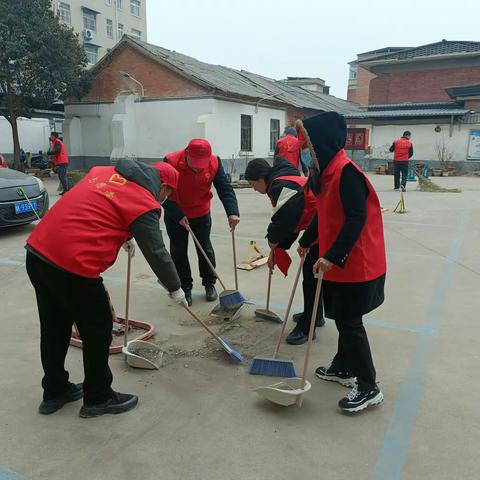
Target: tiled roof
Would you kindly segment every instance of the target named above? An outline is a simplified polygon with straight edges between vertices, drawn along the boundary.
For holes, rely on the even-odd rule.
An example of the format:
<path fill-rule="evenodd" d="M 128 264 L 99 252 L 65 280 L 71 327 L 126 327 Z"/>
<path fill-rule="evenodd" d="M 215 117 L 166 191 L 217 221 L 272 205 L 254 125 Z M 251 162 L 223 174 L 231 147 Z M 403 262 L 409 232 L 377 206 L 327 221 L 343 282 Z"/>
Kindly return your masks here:
<path fill-rule="evenodd" d="M 408 118 L 431 117 L 440 117 L 461 116 L 467 114 L 469 110 L 458 108 L 440 108 L 442 109 L 434 108 L 426 108 L 422 109 L 411 109 L 401 110 L 395 109 L 391 110 L 371 111 L 365 110 L 361 112 L 345 114 L 346 119 L 364 119 L 387 118 L 395 119 L 396 118 Z"/>
<path fill-rule="evenodd" d="M 480 84 L 473 85 L 469 85 L 454 87 L 446 88 L 447 94 L 452 98 L 463 97 L 476 96 L 480 96 Z"/>
<path fill-rule="evenodd" d="M 300 108 L 312 109 L 322 111 L 336 111 L 340 113 L 354 112 L 359 108 L 357 104 L 329 95 L 303 89 L 297 86 L 289 85 L 284 82 L 274 80 L 249 72 L 222 66 L 209 64 L 183 54 L 141 41 L 125 35 L 115 49 L 126 43 L 140 51 L 148 54 L 157 61 L 197 83 L 212 91 L 212 94 L 231 96 L 249 97 L 256 100 L 269 100 Z M 102 60 L 94 67 L 93 71 L 101 67 Z"/>

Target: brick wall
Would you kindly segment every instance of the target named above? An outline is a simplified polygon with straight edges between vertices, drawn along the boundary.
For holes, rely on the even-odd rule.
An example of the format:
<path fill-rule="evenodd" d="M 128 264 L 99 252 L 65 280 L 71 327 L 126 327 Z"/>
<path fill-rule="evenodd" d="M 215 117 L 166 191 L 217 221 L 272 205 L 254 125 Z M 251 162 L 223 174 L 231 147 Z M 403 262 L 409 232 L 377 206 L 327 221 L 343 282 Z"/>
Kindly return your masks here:
<path fill-rule="evenodd" d="M 162 98 L 198 96 L 203 96 L 207 94 L 207 90 L 145 56 L 129 46 L 125 46 L 114 53 L 109 64 L 105 64 L 94 76 L 90 92 L 81 101 L 103 101 L 112 102 L 120 91 L 127 91 L 140 92 L 140 86 L 131 80 L 120 75 L 118 71 L 125 71 L 144 85 L 146 93 L 145 98 Z"/>
<path fill-rule="evenodd" d="M 370 85 L 369 104 L 387 104 L 409 102 L 420 102 L 447 101 L 451 100 L 445 91 L 445 88 L 453 86 L 460 86 L 478 83 L 480 78 L 480 67 L 471 67 L 467 68 L 456 68 L 432 70 L 428 71 L 402 72 L 378 77 L 371 80 Z"/>
<path fill-rule="evenodd" d="M 465 109 L 472 110 L 470 111 L 480 112 L 480 99 L 473 99 L 471 100 L 465 100 Z"/>
<path fill-rule="evenodd" d="M 376 75 L 363 68 L 358 66 L 356 83 L 356 87 L 347 90 L 347 100 L 363 105 L 367 105 L 369 100 L 369 93 L 370 81 L 376 77 Z"/>

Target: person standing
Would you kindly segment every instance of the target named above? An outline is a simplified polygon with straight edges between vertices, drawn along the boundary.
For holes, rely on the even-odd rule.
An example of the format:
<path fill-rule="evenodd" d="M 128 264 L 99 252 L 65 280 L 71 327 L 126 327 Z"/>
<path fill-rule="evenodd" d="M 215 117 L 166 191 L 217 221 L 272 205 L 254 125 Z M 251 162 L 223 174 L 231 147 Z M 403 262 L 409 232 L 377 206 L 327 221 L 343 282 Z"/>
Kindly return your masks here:
<path fill-rule="evenodd" d="M 300 175 L 297 169 L 282 157 L 272 168 L 265 159 L 258 158 L 249 162 L 245 172 L 245 178 L 256 191 L 269 196 L 273 209 L 273 214 L 267 229 L 267 239 L 271 250 L 267 265 L 272 271 L 275 265 L 275 257 L 279 250 L 288 250 L 297 238 L 300 232 L 306 230 L 299 242 L 301 250 L 306 256 L 303 268 L 303 284 L 304 306 L 303 312 L 295 314 L 292 319 L 298 323 L 287 337 L 286 342 L 292 345 L 301 345 L 307 341 L 314 300 L 314 294 L 317 282 L 313 274 L 313 266 L 318 259 L 316 216 L 316 199 L 312 192 L 306 188 L 307 178 Z M 323 306 L 321 303 L 317 312 L 316 325 L 322 327 L 325 323 L 323 316 Z M 308 227 L 313 224 L 313 228 Z"/>
<path fill-rule="evenodd" d="M 402 137 L 394 141 L 390 147 L 389 151 L 394 153 L 394 190 L 398 191 L 400 187 L 402 191 L 405 192 L 409 166 L 409 160 L 413 155 L 413 145 L 411 141 L 411 131 L 405 131 L 402 136 Z M 401 183 L 400 180 L 400 173 L 401 175 Z"/>
<path fill-rule="evenodd" d="M 236 226 L 240 222 L 238 203 L 232 186 L 228 181 L 219 157 L 212 154 L 211 144 L 205 139 L 192 139 L 184 149 L 169 153 L 165 156 L 164 161 L 173 166 L 179 172 L 179 179 L 177 195 L 164 203 L 165 215 L 165 223 L 170 242 L 170 251 L 181 281 L 182 288 L 185 292 L 188 304 L 192 305 L 192 294 L 193 280 L 188 255 L 188 231 L 186 227 L 190 227 L 213 265 L 216 266 L 214 252 L 210 237 L 212 223 L 210 210 L 213 184 L 225 209 L 231 231 L 235 230 Z M 196 245 L 200 274 L 202 284 L 205 288 L 206 300 L 210 302 L 216 300 L 218 296 L 215 287 L 216 277 Z"/>
<path fill-rule="evenodd" d="M 137 406 L 138 399 L 136 395 L 115 392 L 111 387 L 112 375 L 108 363 L 113 323 L 108 295 L 103 285 L 101 274 L 115 262 L 120 248 L 126 241 L 129 255 L 134 255 L 128 239 L 134 238 L 152 269 L 175 302 L 186 305 L 185 295 L 180 286 L 180 281 L 171 258 L 164 245 L 159 225 L 160 205 L 177 186 L 178 173 L 167 164 L 155 167 L 131 160 L 122 159 L 113 167 L 95 167 L 64 197 L 53 206 L 39 223 L 27 240 L 26 268 L 36 294 L 41 330 L 40 342 L 41 358 L 44 374 L 42 381 L 43 399 L 39 407 L 39 414 L 51 414 L 62 408 L 64 404 L 84 398 L 79 415 L 84 418 L 125 412 Z M 71 383 L 64 365 L 74 322 L 83 341 L 84 384 Z"/>
<path fill-rule="evenodd" d="M 363 316 L 383 303 L 386 271 L 386 257 L 380 204 L 374 188 L 359 167 L 348 158 L 344 149 L 347 129 L 344 117 L 334 112 L 326 112 L 297 123 L 297 128 L 310 150 L 314 166 L 310 173 L 309 184 L 317 199 L 317 218 L 318 222 L 319 258 L 314 267 L 314 271 L 323 273 L 323 292 L 325 315 L 334 319 L 339 333 L 337 353 L 329 366 L 321 366 L 316 369 L 316 374 L 319 378 L 354 387 L 350 393 L 339 401 L 340 408 L 345 411 L 356 412 L 383 402 L 383 395 L 376 383 L 376 373 L 368 339 L 363 323 Z"/>
<path fill-rule="evenodd" d="M 68 155 L 65 145 L 56 132 L 52 132 L 50 136 L 51 144 L 51 148 L 48 153 L 48 154 L 52 156 L 52 160 L 53 164 L 63 188 L 63 192 L 59 193 L 62 195 L 69 190 L 69 185 L 67 175 L 67 171 L 69 162 Z"/>
<path fill-rule="evenodd" d="M 303 142 L 299 142 L 296 131 L 294 127 L 286 127 L 284 134 L 277 142 L 274 154 L 274 164 L 278 162 L 282 157 L 286 160 L 294 167 L 298 170 L 301 168 L 301 153 Z M 305 171 L 302 163 L 302 169 Z"/>

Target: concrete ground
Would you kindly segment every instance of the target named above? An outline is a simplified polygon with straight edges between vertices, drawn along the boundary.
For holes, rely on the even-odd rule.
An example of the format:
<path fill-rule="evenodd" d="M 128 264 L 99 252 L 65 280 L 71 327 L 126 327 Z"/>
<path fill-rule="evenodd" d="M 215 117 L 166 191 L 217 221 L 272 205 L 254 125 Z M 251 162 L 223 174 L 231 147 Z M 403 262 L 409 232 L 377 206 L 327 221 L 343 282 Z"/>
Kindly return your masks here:
<path fill-rule="evenodd" d="M 140 253 L 134 258 L 131 318 L 153 322 L 158 330 L 155 340 L 167 351 L 164 367 L 157 371 L 129 369 L 122 355 L 111 356 L 115 389 L 140 394 L 139 407 L 127 414 L 86 420 L 78 418 L 79 402 L 69 404 L 52 416 L 41 416 L 36 411 L 41 398 L 38 320 L 34 294 L 24 269 L 24 241 L 35 225 L 0 232 L 1 323 L 0 374 L 0 480 L 19 478 L 34 480 L 104 480 L 108 479 L 217 480 L 228 478 L 269 480 L 306 479 L 409 480 L 426 479 L 445 480 L 478 478 L 480 441 L 477 369 L 479 364 L 480 178 L 434 178 L 443 186 L 463 188 L 463 193 L 420 193 L 411 182 L 406 197 L 407 215 L 391 213 L 400 195 L 392 190 L 393 177 L 372 176 L 383 206 L 390 209 L 384 214 L 388 267 L 385 304 L 365 318 L 385 403 L 358 415 L 341 414 L 336 403 L 348 390 L 338 385 L 320 381 L 313 376 L 314 368 L 330 361 L 336 349 L 337 334 L 332 321 L 319 331 L 314 347 L 308 377 L 313 386 L 301 409 L 279 407 L 257 397 L 252 388 L 274 382 L 271 378 L 248 375 L 247 369 L 253 354 L 271 355 L 279 325 L 254 320 L 255 305 L 245 307 L 240 319 L 232 324 L 207 316 L 212 306 L 203 300 L 201 284 L 196 277 L 194 309 L 249 359 L 244 366 L 233 365 L 207 338 L 203 331 L 156 285 L 154 277 Z M 267 199 L 247 188 L 237 191 L 242 214 L 237 243 L 240 259 L 245 255 L 249 239 L 255 239 L 265 248 L 264 233 L 270 210 Z M 215 198 L 213 236 L 220 274 L 231 287 L 233 279 L 230 237 L 222 207 Z M 259 306 L 265 301 L 267 271 L 265 267 L 249 272 L 239 272 L 240 290 Z M 115 265 L 104 276 L 117 311 L 123 315 L 126 257 L 122 250 Z M 272 309 L 283 315 L 297 262 L 295 257 L 291 275 L 286 280 L 276 271 L 273 280 Z M 66 361 L 73 381 L 82 381 L 81 350 L 71 347 Z M 293 359 L 300 372 L 305 347 L 282 346 L 282 356 Z M 58 199 L 55 180 L 48 181 L 52 203 Z M 301 295 L 296 295 L 295 311 L 301 310 Z M 192 251 L 192 265 L 197 269 Z"/>

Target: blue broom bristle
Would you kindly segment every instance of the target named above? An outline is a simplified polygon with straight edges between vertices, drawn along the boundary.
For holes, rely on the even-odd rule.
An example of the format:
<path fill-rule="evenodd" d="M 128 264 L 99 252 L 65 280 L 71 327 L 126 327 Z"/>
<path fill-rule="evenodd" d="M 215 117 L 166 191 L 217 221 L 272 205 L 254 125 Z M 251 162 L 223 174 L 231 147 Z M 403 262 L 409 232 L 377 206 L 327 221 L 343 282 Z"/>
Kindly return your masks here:
<path fill-rule="evenodd" d="M 221 306 L 228 309 L 232 309 L 237 307 L 242 304 L 246 301 L 246 299 L 240 292 L 236 291 L 230 294 L 226 295 L 220 295 L 219 299 L 220 303 Z"/>
<path fill-rule="evenodd" d="M 221 340 L 227 352 L 234 362 L 238 364 L 242 364 L 244 361 L 244 359 L 242 355 L 231 347 L 231 346 L 225 339 L 221 338 Z"/>
<path fill-rule="evenodd" d="M 297 376 L 295 367 L 292 361 L 260 358 L 254 358 L 250 366 L 249 370 L 249 374 L 291 378 Z"/>

